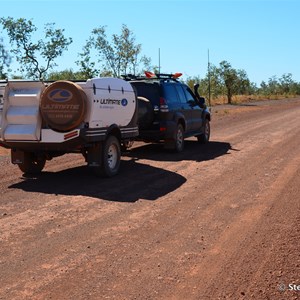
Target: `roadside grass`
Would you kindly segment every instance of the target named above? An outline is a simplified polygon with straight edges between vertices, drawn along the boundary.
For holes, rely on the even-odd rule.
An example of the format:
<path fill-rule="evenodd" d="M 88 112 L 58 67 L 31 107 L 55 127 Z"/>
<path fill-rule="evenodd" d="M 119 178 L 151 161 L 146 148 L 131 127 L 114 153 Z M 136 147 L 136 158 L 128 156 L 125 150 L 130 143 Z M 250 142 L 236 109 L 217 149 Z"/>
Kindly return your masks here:
<path fill-rule="evenodd" d="M 232 98 L 232 105 L 237 105 L 245 103 L 249 103 L 253 101 L 276 100 L 291 98 L 295 98 L 300 96 L 287 94 L 285 95 L 279 95 L 273 94 L 275 95 L 234 95 Z M 211 99 L 211 106 L 221 105 L 228 104 L 228 101 L 227 96 L 222 95 L 215 98 Z"/>

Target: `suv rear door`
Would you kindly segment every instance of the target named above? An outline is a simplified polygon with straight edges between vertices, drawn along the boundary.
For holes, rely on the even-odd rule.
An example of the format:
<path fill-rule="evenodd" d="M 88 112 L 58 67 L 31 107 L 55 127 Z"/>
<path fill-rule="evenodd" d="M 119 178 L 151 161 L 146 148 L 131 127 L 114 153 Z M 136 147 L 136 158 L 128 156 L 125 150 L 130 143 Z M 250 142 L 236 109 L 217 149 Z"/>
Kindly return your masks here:
<path fill-rule="evenodd" d="M 139 115 L 140 127 L 140 129 L 159 129 L 159 116 L 160 94 L 160 88 L 158 84 L 154 83 L 139 81 L 135 81 L 130 83 L 134 88 L 138 97 L 144 97 L 150 101 L 148 107 L 143 107 L 147 110 L 141 112 L 141 108 L 139 108 L 139 114 L 142 114 L 142 116 Z M 146 116 L 146 121 L 145 119 Z"/>
<path fill-rule="evenodd" d="M 184 116 L 186 124 L 186 129 L 185 127 L 186 132 L 190 132 L 192 129 L 192 113 L 190 105 L 188 104 L 186 100 L 182 98 L 182 94 L 178 88 L 179 84 L 171 82 L 169 83 L 164 83 L 163 86 L 163 97 L 166 99 L 170 112 L 174 113 L 179 112 Z M 172 118 L 175 116 L 171 116 Z"/>

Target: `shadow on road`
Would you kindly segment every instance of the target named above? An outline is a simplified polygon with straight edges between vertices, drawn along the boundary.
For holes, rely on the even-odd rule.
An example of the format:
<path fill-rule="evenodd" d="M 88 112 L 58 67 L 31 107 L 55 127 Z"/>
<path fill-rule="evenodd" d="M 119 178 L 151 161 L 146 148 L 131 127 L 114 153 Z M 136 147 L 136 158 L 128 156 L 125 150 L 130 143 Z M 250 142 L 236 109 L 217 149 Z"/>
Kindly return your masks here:
<path fill-rule="evenodd" d="M 12 185 L 8 188 L 15 188 L 30 192 L 36 192 L 48 194 L 75 196 L 79 195 L 101 199 L 112 201 L 125 202 L 134 202 L 140 199 L 155 200 L 179 188 L 187 180 L 182 176 L 170 171 L 143 164 L 133 160 L 129 161 L 122 161 L 120 173 L 116 176 L 112 178 L 103 178 L 95 177 L 89 169 L 85 166 L 68 169 L 58 172 L 43 172 L 38 178 L 24 178 L 24 181 Z"/>
<path fill-rule="evenodd" d="M 181 153 L 173 153 L 164 149 L 162 144 L 144 144 L 143 146 L 139 147 L 133 149 L 125 155 L 137 159 L 145 159 L 157 161 L 183 161 L 187 160 L 200 162 L 214 159 L 217 157 L 227 154 L 229 150 L 233 150 L 230 144 L 231 143 L 223 142 L 212 141 L 206 144 L 200 144 L 195 140 L 185 140 L 185 150 Z"/>
<path fill-rule="evenodd" d="M 232 149 L 230 143 L 218 142 L 211 142 L 205 145 L 201 145 L 195 141 L 186 140 L 185 149 L 183 153 L 172 153 L 163 149 L 162 145 L 154 144 L 147 144 L 134 148 L 129 152 L 124 154 L 129 160 L 122 160 L 120 172 L 117 176 L 108 179 L 95 177 L 90 170 L 86 166 L 82 166 L 68 169 L 57 172 L 43 172 L 39 177 L 33 178 L 26 178 L 22 181 L 12 185 L 8 188 L 20 189 L 29 192 L 37 192 L 47 194 L 75 196 L 79 195 L 112 201 L 125 202 L 134 202 L 140 199 L 151 200 L 155 200 L 177 189 L 186 182 L 186 178 L 181 175 L 171 171 L 149 165 L 141 162 L 142 159 L 157 161 L 189 161 L 193 160 L 198 162 L 210 160 L 226 154 Z"/>

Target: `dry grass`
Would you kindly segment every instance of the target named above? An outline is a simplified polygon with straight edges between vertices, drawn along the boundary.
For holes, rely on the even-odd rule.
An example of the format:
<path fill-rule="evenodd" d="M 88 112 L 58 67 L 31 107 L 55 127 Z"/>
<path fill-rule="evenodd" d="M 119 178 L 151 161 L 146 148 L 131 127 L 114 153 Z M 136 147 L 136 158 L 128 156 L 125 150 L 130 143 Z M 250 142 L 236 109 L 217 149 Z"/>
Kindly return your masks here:
<path fill-rule="evenodd" d="M 295 95 L 236 95 L 232 97 L 232 104 L 238 104 L 245 103 L 253 101 L 271 100 L 276 100 L 289 98 L 293 98 L 298 97 Z M 211 105 L 213 106 L 215 105 L 228 104 L 228 101 L 226 96 L 218 96 L 217 98 L 213 98 L 211 101 Z"/>

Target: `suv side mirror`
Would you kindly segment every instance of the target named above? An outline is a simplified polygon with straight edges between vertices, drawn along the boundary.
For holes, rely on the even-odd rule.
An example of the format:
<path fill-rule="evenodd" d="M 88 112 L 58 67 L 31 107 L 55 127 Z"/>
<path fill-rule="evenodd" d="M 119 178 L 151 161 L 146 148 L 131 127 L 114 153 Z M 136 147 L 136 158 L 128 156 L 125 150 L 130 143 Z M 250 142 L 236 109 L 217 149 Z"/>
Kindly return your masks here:
<path fill-rule="evenodd" d="M 192 107 L 194 107 L 199 104 L 197 102 L 193 100 L 189 100 L 187 103 Z"/>
<path fill-rule="evenodd" d="M 198 104 L 201 108 L 205 108 L 206 106 L 205 102 L 205 98 L 203 97 L 199 97 L 198 100 Z"/>
<path fill-rule="evenodd" d="M 205 98 L 200 96 L 198 92 L 199 84 L 199 83 L 195 84 L 194 85 L 194 93 L 196 97 L 197 101 L 197 104 L 202 108 L 206 108 L 205 99 Z"/>
<path fill-rule="evenodd" d="M 200 105 L 204 105 L 205 103 L 205 98 L 203 97 L 199 97 L 199 103 Z"/>

